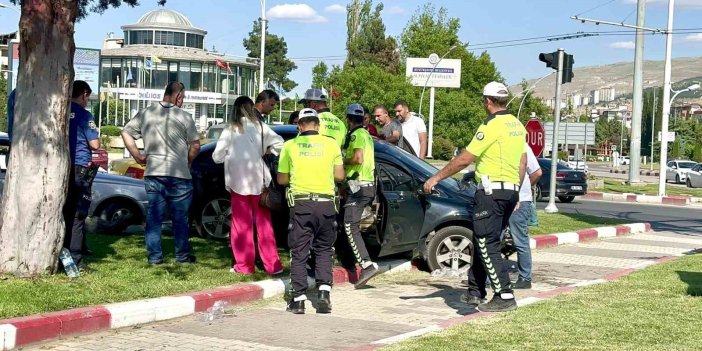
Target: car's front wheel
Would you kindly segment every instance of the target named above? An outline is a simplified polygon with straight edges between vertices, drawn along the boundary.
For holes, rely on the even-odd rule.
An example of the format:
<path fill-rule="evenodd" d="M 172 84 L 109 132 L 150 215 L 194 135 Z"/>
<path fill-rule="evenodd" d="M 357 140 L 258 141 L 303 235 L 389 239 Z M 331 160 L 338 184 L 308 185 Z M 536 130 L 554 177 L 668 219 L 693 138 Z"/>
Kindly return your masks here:
<path fill-rule="evenodd" d="M 686 180 L 686 185 L 688 188 L 692 188 L 692 186 L 690 178 L 688 177 Z"/>
<path fill-rule="evenodd" d="M 535 188 L 534 195 L 535 201 L 541 201 L 543 196 L 541 186 L 537 184 Z"/>
<path fill-rule="evenodd" d="M 198 234 L 202 237 L 209 237 L 214 239 L 223 240 L 229 238 L 231 229 L 231 204 L 230 199 L 223 197 L 216 197 L 206 201 L 200 210 L 196 213 L 195 224 L 195 228 Z"/>
<path fill-rule="evenodd" d="M 459 270 L 467 270 L 472 263 L 473 247 L 472 241 L 473 233 L 469 228 L 458 226 L 451 226 L 440 229 L 431 239 L 428 244 L 425 258 L 431 271 L 444 269 Z"/>
<path fill-rule="evenodd" d="M 138 218 L 135 206 L 124 201 L 115 201 L 104 206 L 97 215 L 97 231 L 112 234 L 122 234 L 131 224 L 138 224 Z"/>
<path fill-rule="evenodd" d="M 680 184 L 681 182 L 680 175 L 678 174 L 676 174 L 675 178 L 675 182 L 676 184 Z"/>

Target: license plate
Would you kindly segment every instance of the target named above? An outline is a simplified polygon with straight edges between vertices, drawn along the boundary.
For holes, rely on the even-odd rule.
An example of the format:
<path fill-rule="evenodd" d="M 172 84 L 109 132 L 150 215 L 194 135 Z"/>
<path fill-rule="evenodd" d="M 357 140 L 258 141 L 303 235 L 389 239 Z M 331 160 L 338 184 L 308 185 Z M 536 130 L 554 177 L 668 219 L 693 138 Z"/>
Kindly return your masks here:
<path fill-rule="evenodd" d="M 571 186 L 571 190 L 579 190 L 579 191 L 583 190 L 583 187 L 581 186 Z"/>

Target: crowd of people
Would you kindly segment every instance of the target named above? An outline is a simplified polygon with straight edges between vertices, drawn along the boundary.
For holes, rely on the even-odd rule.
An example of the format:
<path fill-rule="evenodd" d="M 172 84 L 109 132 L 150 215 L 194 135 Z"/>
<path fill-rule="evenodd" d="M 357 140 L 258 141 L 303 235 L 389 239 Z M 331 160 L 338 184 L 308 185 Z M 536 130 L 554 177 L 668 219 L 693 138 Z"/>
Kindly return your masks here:
<path fill-rule="evenodd" d="M 244 96 L 237 99 L 212 155 L 214 162 L 224 164 L 225 185 L 231 196 L 231 247 L 235 263 L 230 269 L 231 273 L 251 274 L 255 272 L 256 245 L 266 273 L 277 276 L 283 270 L 273 230 L 271 210 L 285 202 L 289 210 L 288 240 L 291 256 L 291 287 L 288 310 L 297 315 L 305 312 L 308 270 L 312 270 L 318 287 L 317 313 L 331 313 L 332 264 L 335 255 L 347 269 L 360 272 L 356 287 L 361 287 L 379 273 L 379 267 L 371 258 L 361 235 L 360 224 L 364 209 L 372 203 L 377 194 L 374 153 L 374 138 L 385 140 L 423 159 L 427 151 L 426 128 L 422 119 L 411 113 L 407 102 L 399 100 L 393 105 L 394 119 L 383 104 L 369 109 L 357 103 L 347 106 L 343 120 L 329 111 L 325 93 L 319 89 L 308 89 L 300 102 L 304 108 L 291 114 L 289 124 L 297 124 L 298 136 L 286 142 L 263 121 L 280 101 L 275 91 L 264 90 L 254 100 Z M 473 206 L 474 255 L 467 282 L 469 288 L 462 301 L 482 311 L 504 311 L 517 308 L 512 289 L 531 289 L 531 260 L 527 227 L 534 217 L 531 187 L 542 176 L 537 161 L 526 142 L 524 126 L 506 110 L 509 92 L 502 83 L 491 82 L 484 88 L 482 101 L 488 116 L 480 126 L 466 149 L 425 182 L 423 189 L 428 195 L 437 183 L 474 163 L 477 189 Z M 137 162 L 145 166 L 144 182 L 148 200 L 145 235 L 148 264 L 159 265 L 165 263 L 161 245 L 161 226 L 167 210 L 173 223 L 176 263 L 191 264 L 196 262 L 189 240 L 188 211 L 193 195 L 190 167 L 200 149 L 199 137 L 193 118 L 181 108 L 186 93 L 182 83 L 175 81 L 167 85 L 162 100 L 138 112 L 124 127 L 121 134 L 126 148 Z M 64 243 L 78 267 L 85 268 L 82 257 L 89 252 L 85 244 L 85 219 L 90 203 L 91 185 L 97 168 L 91 163 L 91 151 L 99 148 L 98 132 L 92 115 L 85 109 L 92 91 L 85 81 L 74 81 L 72 91 L 69 137 L 71 158 L 70 179 L 64 214 L 66 229 Z M 518 256 L 519 278 L 511 282 L 500 250 L 503 230 L 509 226 Z M 487 301 L 487 282 L 495 293 L 491 301 Z M 136 139 L 144 139 L 144 150 L 137 148 Z M 286 187 L 286 194 L 275 194 L 275 188 Z M 378 132 L 370 118 L 381 127 Z"/>

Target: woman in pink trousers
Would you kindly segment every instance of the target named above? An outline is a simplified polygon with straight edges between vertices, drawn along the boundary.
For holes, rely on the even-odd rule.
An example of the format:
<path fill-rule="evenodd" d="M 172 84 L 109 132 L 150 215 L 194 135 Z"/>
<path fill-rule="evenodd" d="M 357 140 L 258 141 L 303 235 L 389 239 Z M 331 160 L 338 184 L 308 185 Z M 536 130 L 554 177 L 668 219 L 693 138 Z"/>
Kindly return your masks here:
<path fill-rule="evenodd" d="M 271 183 L 271 173 L 262 158 L 263 153 L 278 154 L 283 144 L 283 139 L 270 129 L 268 125 L 259 121 L 254 110 L 254 103 L 250 98 L 243 96 L 236 99 L 230 117 L 230 125 L 223 130 L 212 156 L 215 163 L 224 163 L 225 185 L 231 196 L 231 210 L 232 216 L 230 241 L 236 263 L 230 272 L 253 274 L 255 270 L 255 260 L 254 227 L 256 230 L 259 253 L 268 274 L 277 274 L 282 272 L 282 266 L 278 253 L 269 209 L 260 206 L 259 202 L 263 188 Z"/>

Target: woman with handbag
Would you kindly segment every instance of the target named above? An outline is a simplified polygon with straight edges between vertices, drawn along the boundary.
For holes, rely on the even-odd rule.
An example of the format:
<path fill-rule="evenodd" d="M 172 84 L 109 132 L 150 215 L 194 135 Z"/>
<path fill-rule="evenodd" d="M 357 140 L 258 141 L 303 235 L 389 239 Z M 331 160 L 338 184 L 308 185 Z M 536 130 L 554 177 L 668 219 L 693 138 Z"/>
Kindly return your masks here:
<path fill-rule="evenodd" d="M 276 156 L 283 146 L 283 139 L 266 125 L 258 120 L 254 111 L 254 103 L 249 97 L 241 96 L 235 100 L 230 117 L 230 125 L 223 130 L 212 156 L 215 163 L 224 163 L 225 185 L 231 196 L 231 246 L 236 263 L 229 272 L 253 274 L 255 270 L 255 260 L 254 227 L 256 230 L 259 254 L 263 262 L 264 268 L 268 274 L 277 274 L 282 272 L 282 266 L 278 253 L 272 226 L 270 209 L 266 205 L 272 196 L 268 193 L 272 178 L 270 170 L 263 158 L 268 152 Z M 262 194 L 265 198 L 262 202 Z"/>

